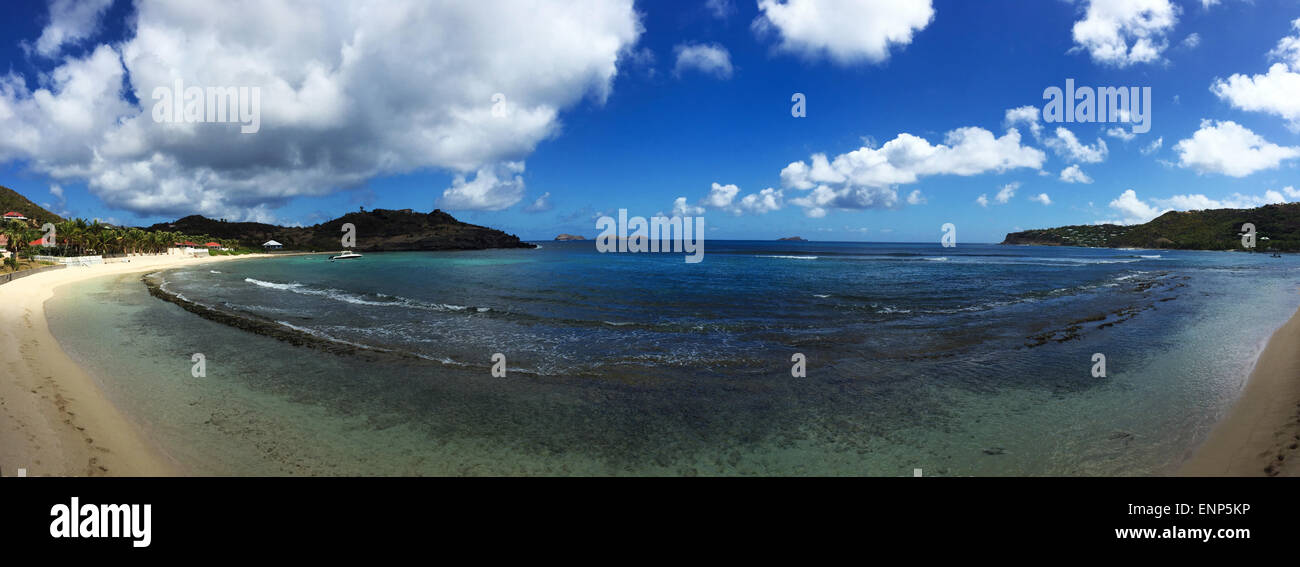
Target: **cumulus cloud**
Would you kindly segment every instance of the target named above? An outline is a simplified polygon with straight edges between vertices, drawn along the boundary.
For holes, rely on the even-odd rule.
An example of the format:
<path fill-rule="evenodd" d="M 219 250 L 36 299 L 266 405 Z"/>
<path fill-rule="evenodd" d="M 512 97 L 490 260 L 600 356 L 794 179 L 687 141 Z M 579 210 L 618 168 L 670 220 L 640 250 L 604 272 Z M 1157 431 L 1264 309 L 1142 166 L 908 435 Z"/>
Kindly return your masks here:
<path fill-rule="evenodd" d="M 1198 131 L 1190 138 L 1179 141 L 1173 148 L 1179 153 L 1179 166 L 1193 169 L 1200 173 L 1219 173 L 1234 177 L 1244 177 L 1257 171 L 1276 168 L 1284 161 L 1300 156 L 1300 147 L 1286 147 L 1271 143 L 1252 131 L 1232 121 L 1215 121 L 1203 120 Z"/>
<path fill-rule="evenodd" d="M 783 206 L 783 193 L 780 189 L 766 188 L 758 193 L 745 195 L 737 205 L 742 212 L 752 214 L 761 214 L 778 210 Z"/>
<path fill-rule="evenodd" d="M 1269 55 L 1279 62 L 1273 64 L 1266 73 L 1249 76 L 1242 74 L 1233 74 L 1226 80 L 1218 79 L 1211 85 L 1211 91 L 1220 98 L 1239 109 L 1276 115 L 1288 121 L 1288 126 L 1294 131 L 1300 131 L 1300 86 L 1300 18 L 1291 23 L 1297 33 L 1283 38 Z"/>
<path fill-rule="evenodd" d="M 1202 194 L 1190 194 L 1176 195 L 1163 199 L 1154 198 L 1148 203 L 1139 198 L 1133 189 L 1127 190 L 1109 204 L 1110 208 L 1119 214 L 1119 218 L 1100 221 L 1096 224 L 1119 224 L 1128 225 L 1145 223 L 1167 212 L 1176 210 L 1181 211 L 1223 209 L 1245 209 L 1300 200 L 1300 191 L 1289 186 L 1278 190 L 1268 190 L 1262 195 L 1246 195 L 1239 193 L 1234 193 L 1224 199 L 1214 199 Z"/>
<path fill-rule="evenodd" d="M 1098 139 L 1094 145 L 1083 145 L 1072 132 L 1063 127 L 1058 127 L 1054 137 L 1047 139 L 1044 144 L 1055 151 L 1059 156 L 1071 161 L 1086 163 L 1097 163 L 1103 161 L 1108 154 L 1108 148 L 1104 140 Z"/>
<path fill-rule="evenodd" d="M 1003 186 L 995 196 L 996 201 L 1001 204 L 1007 204 L 1014 196 L 1021 184 L 1018 182 L 1013 182 Z"/>
<path fill-rule="evenodd" d="M 1168 45 L 1166 36 L 1176 26 L 1179 9 L 1168 0 L 1088 0 L 1083 19 L 1075 23 L 1072 30 L 1077 49 L 1086 50 L 1094 61 L 1105 65 L 1124 67 L 1139 63 L 1157 62 Z"/>
<path fill-rule="evenodd" d="M 735 197 L 740 191 L 738 186 L 733 184 L 724 185 L 714 182 L 708 195 L 701 201 L 701 205 L 711 208 L 723 208 L 730 207 Z"/>
<path fill-rule="evenodd" d="M 761 35 L 774 32 L 779 38 L 778 49 L 811 57 L 827 56 L 836 63 L 846 65 L 862 62 L 877 63 L 889 59 L 891 47 L 909 45 L 916 32 L 924 29 L 933 19 L 935 12 L 930 0 L 758 0 L 760 14 L 753 22 L 753 29 Z"/>
<path fill-rule="evenodd" d="M 702 207 L 693 206 L 687 203 L 686 197 L 678 197 L 674 202 L 672 209 L 672 216 L 696 216 L 704 214 L 705 209 Z"/>
<path fill-rule="evenodd" d="M 896 186 L 914 183 L 923 176 L 944 175 L 968 176 L 1020 168 L 1040 169 L 1046 157 L 1041 150 L 1022 145 L 1019 132 L 1013 128 L 1000 137 L 987 130 L 976 127 L 965 127 L 948 132 L 942 144 L 933 145 L 924 139 L 904 132 L 879 148 L 863 147 L 830 159 L 823 153 L 813 154 L 810 160 L 793 162 L 781 171 L 782 184 L 786 187 L 809 192 L 789 201 L 805 209 L 805 214 L 814 218 L 825 216 L 828 209 L 850 209 L 895 208 L 901 203 Z"/>
<path fill-rule="evenodd" d="M 522 211 L 531 213 L 544 212 L 551 210 L 553 206 L 550 201 L 551 194 L 549 192 L 545 192 L 530 204 L 524 207 Z"/>
<path fill-rule="evenodd" d="M 989 201 L 986 194 L 981 194 L 976 200 L 977 204 L 982 207 L 987 208 L 989 204 Z"/>
<path fill-rule="evenodd" d="M 444 191 L 439 203 L 442 208 L 453 210 L 480 210 L 493 211 L 505 209 L 521 200 L 525 191 L 525 183 L 520 175 L 524 170 L 524 162 L 506 162 L 494 167 L 487 167 L 479 169 L 472 180 L 467 180 L 465 175 L 458 175 L 454 178 L 452 186 Z"/>
<path fill-rule="evenodd" d="M 1075 183 L 1090 184 L 1094 181 L 1080 169 L 1079 165 L 1075 164 L 1068 167 L 1061 171 L 1059 178 L 1062 181 L 1069 183 Z"/>
<path fill-rule="evenodd" d="M 908 196 L 906 200 L 909 205 L 917 205 L 924 204 L 928 201 L 926 199 L 922 194 L 919 189 L 917 190 L 913 190 Z"/>
<path fill-rule="evenodd" d="M 1028 127 L 1035 138 L 1039 138 L 1042 130 L 1042 124 L 1040 121 L 1040 108 L 1032 106 L 1024 106 L 1005 110 L 1004 127 L 1009 128 L 1015 127 L 1020 124 L 1024 124 Z"/>
<path fill-rule="evenodd" d="M 675 72 L 679 75 L 686 71 L 693 70 L 722 79 L 730 78 L 734 74 L 729 52 L 719 44 L 680 44 L 675 47 L 676 59 Z"/>
<path fill-rule="evenodd" d="M 51 58 L 57 57 L 65 46 L 90 38 L 98 29 L 103 15 L 112 3 L 112 0 L 53 0 L 48 7 L 50 20 L 36 41 L 34 47 L 24 44 L 25 48 L 33 50 L 42 57 Z"/>
<path fill-rule="evenodd" d="M 1109 207 L 1120 214 L 1120 219 L 1101 221 L 1097 224 L 1120 224 L 1124 225 L 1141 224 L 1149 221 L 1166 212 L 1141 201 L 1134 190 L 1130 189 L 1125 191 L 1118 197 L 1109 203 Z"/>
<path fill-rule="evenodd" d="M 687 206 L 685 197 L 679 198 L 674 206 L 674 215 L 679 211 L 687 212 L 695 210 L 700 212 L 689 214 L 700 214 L 705 209 L 711 209 L 720 210 L 735 215 L 750 214 L 759 215 L 779 210 L 783 207 L 783 193 L 780 189 L 768 188 L 756 193 L 749 194 L 737 199 L 741 192 L 740 188 L 736 185 L 732 184 L 723 185 L 715 182 L 711 186 L 711 191 L 698 203 L 703 207 L 693 209 Z"/>
<path fill-rule="evenodd" d="M 1201 39 L 1200 35 L 1194 32 L 1185 37 L 1182 43 L 1183 46 L 1189 49 L 1194 49 L 1200 45 Z"/>
<path fill-rule="evenodd" d="M 602 103 L 610 93 L 620 57 L 634 45 L 643 31 L 631 0 L 538 3 L 464 2 L 390 1 L 380 9 L 357 0 L 306 5 L 282 0 L 236 2 L 222 10 L 240 17 L 213 17 L 211 6 L 180 0 L 139 0 L 127 38 L 111 45 L 100 45 L 80 58 L 64 58 L 36 88 L 14 73 L 0 79 L 0 161 L 22 160 L 32 169 L 60 181 L 82 181 L 110 206 L 145 214 L 170 215 L 198 213 L 234 218 L 260 216 L 296 196 L 326 194 L 360 185 L 375 177 L 431 169 L 449 172 L 457 178 L 443 193 L 444 206 L 497 210 L 523 198 L 522 162 L 540 142 L 558 133 L 560 112 L 586 98 Z M 257 86 L 261 93 L 261 131 L 242 135 L 235 124 L 154 123 L 151 112 L 155 87 L 172 86 L 178 79 L 191 86 Z M 497 93 L 504 95 L 504 113 L 493 113 Z"/>
<path fill-rule="evenodd" d="M 1136 134 L 1133 133 L 1128 129 L 1120 127 L 1112 127 L 1106 130 L 1106 134 L 1111 137 L 1120 139 L 1126 142 L 1135 138 Z"/>
<path fill-rule="evenodd" d="M 1041 193 L 1037 195 L 1030 197 L 1030 200 L 1036 202 L 1040 203 L 1046 206 L 1051 204 L 1052 202 L 1049 196 L 1045 193 Z"/>

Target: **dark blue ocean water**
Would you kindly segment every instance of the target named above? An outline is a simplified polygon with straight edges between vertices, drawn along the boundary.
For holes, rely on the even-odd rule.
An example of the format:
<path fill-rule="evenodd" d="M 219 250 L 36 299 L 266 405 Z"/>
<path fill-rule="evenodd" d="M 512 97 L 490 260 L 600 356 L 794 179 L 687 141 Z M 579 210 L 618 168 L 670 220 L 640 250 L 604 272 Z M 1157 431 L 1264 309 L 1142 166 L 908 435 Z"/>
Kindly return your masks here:
<path fill-rule="evenodd" d="M 544 242 L 538 250 L 369 254 L 361 260 L 330 262 L 323 256 L 299 256 L 190 267 L 165 273 L 166 288 L 202 304 L 271 320 L 326 340 L 374 349 L 350 356 L 291 345 L 208 321 L 144 294 L 142 285 L 99 282 L 59 297 L 48 307 L 59 338 L 174 455 L 204 472 L 291 474 L 848 474 L 911 475 L 915 467 L 931 474 L 1158 474 L 1174 471 L 1231 403 L 1265 340 L 1299 305 L 1300 259 L 1231 253 L 971 245 L 708 241 L 703 263 L 685 263 L 681 254 L 600 254 L 592 242 Z M 107 348 L 88 331 L 112 324 L 124 342 Z M 190 354 L 205 353 L 209 376 L 190 377 Z M 507 377 L 490 375 L 495 353 L 506 356 Z M 806 357 L 806 377 L 791 376 L 791 356 Z M 1097 353 L 1106 356 L 1106 378 L 1091 375 Z"/>

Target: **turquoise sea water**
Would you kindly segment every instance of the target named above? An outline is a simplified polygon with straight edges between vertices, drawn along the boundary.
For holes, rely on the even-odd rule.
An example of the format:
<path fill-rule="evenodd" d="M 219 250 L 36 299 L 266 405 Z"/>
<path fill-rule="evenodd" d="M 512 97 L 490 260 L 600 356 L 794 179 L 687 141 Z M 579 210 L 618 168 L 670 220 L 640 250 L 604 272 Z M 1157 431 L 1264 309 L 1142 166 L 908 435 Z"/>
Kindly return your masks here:
<path fill-rule="evenodd" d="M 1233 253 L 923 244 L 709 242 L 703 263 L 685 264 L 681 254 L 598 254 L 591 242 L 543 243 L 539 250 L 373 254 L 347 263 L 302 256 L 188 267 L 163 273 L 167 290 L 223 311 L 266 319 L 329 341 L 373 349 L 355 354 L 334 354 L 253 334 L 207 320 L 149 295 L 135 274 L 64 287 L 47 306 L 51 327 L 67 350 L 163 448 L 196 473 L 399 475 L 449 474 L 880 475 L 1043 475 L 1124 475 L 1172 473 L 1231 404 L 1268 336 L 1300 306 L 1300 258 Z M 807 357 L 807 377 L 791 377 L 791 355 Z M 191 377 L 193 353 L 204 354 L 207 377 Z M 1106 355 L 1107 377 L 1092 377 L 1094 353 Z M 506 356 L 507 376 L 491 376 L 495 353 Z"/>

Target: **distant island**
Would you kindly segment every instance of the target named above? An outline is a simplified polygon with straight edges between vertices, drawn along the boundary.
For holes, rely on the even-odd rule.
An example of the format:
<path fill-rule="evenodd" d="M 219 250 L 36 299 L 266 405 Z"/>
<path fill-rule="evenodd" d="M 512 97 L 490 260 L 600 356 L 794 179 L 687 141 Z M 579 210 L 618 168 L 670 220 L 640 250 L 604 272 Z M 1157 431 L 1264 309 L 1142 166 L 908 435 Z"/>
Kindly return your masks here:
<path fill-rule="evenodd" d="M 557 235 L 554 239 L 556 241 L 579 241 L 586 240 L 585 236 L 569 234 L 566 233 Z"/>
<path fill-rule="evenodd" d="M 1119 248 L 1153 248 L 1215 250 L 1242 250 L 1242 224 L 1251 223 L 1256 227 L 1256 250 L 1283 251 L 1300 251 L 1300 203 L 1270 205 L 1252 209 L 1221 209 L 1183 212 L 1175 211 L 1168 212 L 1144 224 L 1127 226 L 1110 224 L 1069 226 L 1009 233 L 1001 244 L 1016 245 L 1069 246 Z"/>
<path fill-rule="evenodd" d="M 776 239 L 779 241 L 804 242 L 807 242 L 807 240 L 801 237 L 797 236 L 790 236 L 792 237 L 787 237 Z"/>

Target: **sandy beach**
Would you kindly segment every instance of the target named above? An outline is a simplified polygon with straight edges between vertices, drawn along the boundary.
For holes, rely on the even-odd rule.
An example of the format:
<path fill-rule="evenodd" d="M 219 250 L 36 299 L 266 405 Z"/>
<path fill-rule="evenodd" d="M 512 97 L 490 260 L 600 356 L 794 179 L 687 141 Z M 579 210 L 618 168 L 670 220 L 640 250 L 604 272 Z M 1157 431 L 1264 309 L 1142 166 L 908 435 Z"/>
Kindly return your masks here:
<path fill-rule="evenodd" d="M 260 255 L 206 258 L 185 258 L 174 256 L 132 257 L 131 262 L 61 269 L 32 275 L 0 286 L 0 422 L 0 475 L 13 476 L 22 468 L 28 476 L 161 476 L 186 474 L 187 468 L 167 455 L 107 398 L 99 383 L 69 358 L 46 325 L 45 304 L 60 286 L 93 278 L 268 256 Z M 1178 473 L 1191 476 L 1300 476 L 1300 348 L 1300 310 L 1269 339 L 1237 401 Z"/>
<path fill-rule="evenodd" d="M 1225 417 L 1216 426 L 1207 440 L 1181 469 L 1180 474 L 1186 476 L 1300 476 L 1300 347 L 1300 310 L 1290 320 L 1275 332 L 1257 361 L 1254 369 L 1240 397 Z"/>
<path fill-rule="evenodd" d="M 163 255 L 133 257 L 128 262 L 69 268 L 36 274 L 0 286 L 0 474 L 13 477 L 23 468 L 28 476 L 160 476 L 181 474 L 182 468 L 160 451 L 106 398 L 97 382 L 68 357 L 47 327 L 44 305 L 59 286 L 99 277 L 267 256 L 255 255 L 196 258 Z"/>

